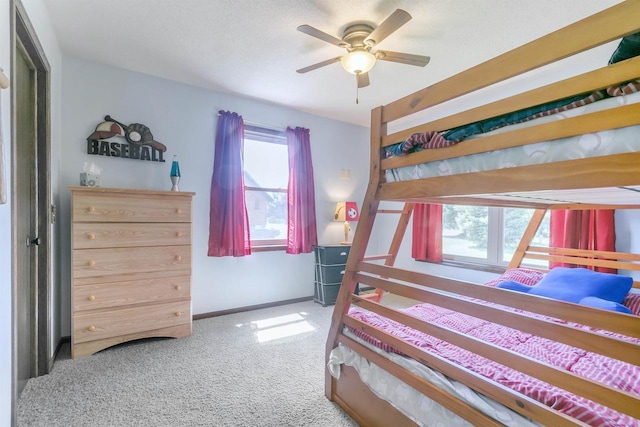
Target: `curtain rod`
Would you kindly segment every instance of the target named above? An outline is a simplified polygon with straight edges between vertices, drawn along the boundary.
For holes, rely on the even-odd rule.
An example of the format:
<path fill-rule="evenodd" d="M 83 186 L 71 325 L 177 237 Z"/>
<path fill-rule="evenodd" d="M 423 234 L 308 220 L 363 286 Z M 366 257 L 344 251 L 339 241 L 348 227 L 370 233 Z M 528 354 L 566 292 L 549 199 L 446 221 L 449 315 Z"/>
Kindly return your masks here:
<path fill-rule="evenodd" d="M 286 127 L 282 128 L 283 127 L 277 127 L 252 121 L 244 120 L 244 123 L 250 126 L 265 128 L 265 129 L 278 131 L 284 133 L 286 133 Z M 296 126 L 287 126 L 292 129 L 296 129 Z M 303 129 L 305 127 L 299 126 Z"/>
<path fill-rule="evenodd" d="M 284 127 L 276 126 L 258 122 L 247 120 L 243 118 L 243 122 L 248 125 L 251 126 L 263 128 L 270 130 L 280 131 L 278 132 L 286 133 L 286 126 Z M 295 126 L 288 126 L 294 129 L 295 129 Z M 220 113 L 218 113 L 218 116 L 220 116 Z"/>
<path fill-rule="evenodd" d="M 244 124 L 245 123 L 252 126 L 260 127 L 270 129 L 284 132 L 286 131 L 286 127 L 276 126 L 258 122 L 253 121 L 249 120 L 244 120 Z"/>
<path fill-rule="evenodd" d="M 284 132 L 286 131 L 286 127 L 277 126 L 258 122 L 253 121 L 244 119 L 244 116 L 243 118 L 243 122 L 251 126 L 265 128 Z M 222 114 L 218 113 L 218 117 Z"/>

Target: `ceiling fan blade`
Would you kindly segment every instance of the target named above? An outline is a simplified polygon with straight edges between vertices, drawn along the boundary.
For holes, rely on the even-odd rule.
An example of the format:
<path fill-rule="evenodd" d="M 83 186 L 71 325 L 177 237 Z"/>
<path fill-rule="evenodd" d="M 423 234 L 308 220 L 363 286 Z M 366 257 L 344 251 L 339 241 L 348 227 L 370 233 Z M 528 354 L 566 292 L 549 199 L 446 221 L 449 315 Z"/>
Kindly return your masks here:
<path fill-rule="evenodd" d="M 356 75 L 357 81 L 357 87 L 360 88 L 366 87 L 370 85 L 370 81 L 369 78 L 368 73 L 360 73 Z"/>
<path fill-rule="evenodd" d="M 301 32 L 317 38 L 324 41 L 337 46 L 342 47 L 350 47 L 350 45 L 337 38 L 308 25 L 301 25 L 297 27 L 297 30 Z"/>
<path fill-rule="evenodd" d="M 384 21 L 366 38 L 364 42 L 366 45 L 371 47 L 377 45 L 387 37 L 398 29 L 412 18 L 409 13 L 401 9 L 398 9 L 393 13 Z"/>
<path fill-rule="evenodd" d="M 375 54 L 377 59 L 381 60 L 394 62 L 423 67 L 428 64 L 430 60 L 429 56 L 416 55 L 412 54 L 403 53 L 388 51 L 382 51 L 378 50 Z"/>
<path fill-rule="evenodd" d="M 335 62 L 339 62 L 341 58 L 340 56 L 334 58 L 317 63 L 297 70 L 296 69 L 297 73 L 304 73 L 323 67 L 331 64 Z"/>

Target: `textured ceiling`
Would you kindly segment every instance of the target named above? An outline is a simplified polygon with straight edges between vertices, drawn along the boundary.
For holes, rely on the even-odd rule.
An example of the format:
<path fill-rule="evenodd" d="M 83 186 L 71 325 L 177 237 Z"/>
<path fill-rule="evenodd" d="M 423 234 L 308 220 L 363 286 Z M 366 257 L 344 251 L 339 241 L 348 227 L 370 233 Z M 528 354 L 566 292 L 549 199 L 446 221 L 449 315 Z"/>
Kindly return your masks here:
<path fill-rule="evenodd" d="M 371 109 L 406 95 L 517 46 L 621 1 L 619 0 L 318 0 L 43 0 L 48 8 L 61 49 L 66 56 L 85 59 L 219 91 L 237 94 L 368 127 Z M 339 38 L 347 24 L 361 21 L 376 26 L 398 8 L 407 10 L 414 18 L 380 44 L 380 49 L 431 56 L 431 62 L 424 68 L 379 61 L 370 72 L 371 85 L 359 91 L 360 104 L 355 105 L 356 81 L 338 63 L 304 74 L 298 74 L 294 70 L 343 54 L 342 49 L 297 31 L 297 25 L 308 24 Z"/>

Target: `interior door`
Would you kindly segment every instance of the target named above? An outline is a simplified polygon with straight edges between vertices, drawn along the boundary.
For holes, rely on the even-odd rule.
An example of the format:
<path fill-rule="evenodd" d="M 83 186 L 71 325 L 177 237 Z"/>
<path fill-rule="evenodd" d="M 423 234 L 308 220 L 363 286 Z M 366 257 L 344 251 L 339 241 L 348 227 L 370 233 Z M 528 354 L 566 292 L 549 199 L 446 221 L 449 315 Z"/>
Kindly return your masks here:
<path fill-rule="evenodd" d="M 16 116 L 15 165 L 14 174 L 16 189 L 15 201 L 17 214 L 15 219 L 16 235 L 16 304 L 15 308 L 17 365 L 17 391 L 19 396 L 28 379 L 36 375 L 35 362 L 35 334 L 36 330 L 34 307 L 37 275 L 38 243 L 38 226 L 36 132 L 36 74 L 34 68 L 23 49 L 16 51 Z"/>
<path fill-rule="evenodd" d="M 50 127 L 51 68 L 36 33 L 20 0 L 11 0 L 11 104 L 11 151 L 12 261 L 12 328 L 11 425 L 15 425 L 17 401 L 29 378 L 49 373 L 53 365 L 52 338 L 53 331 L 52 312 L 52 276 L 51 272 L 52 236 L 51 150 Z"/>

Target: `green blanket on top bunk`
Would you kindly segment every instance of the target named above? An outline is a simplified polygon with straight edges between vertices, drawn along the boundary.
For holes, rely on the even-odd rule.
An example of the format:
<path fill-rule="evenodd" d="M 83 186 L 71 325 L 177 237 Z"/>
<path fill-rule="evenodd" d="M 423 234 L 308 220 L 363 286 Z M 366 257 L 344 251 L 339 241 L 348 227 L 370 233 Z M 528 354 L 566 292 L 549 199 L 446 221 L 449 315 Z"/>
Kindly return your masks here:
<path fill-rule="evenodd" d="M 640 80 L 635 80 L 590 93 L 585 93 L 516 111 L 458 127 L 444 131 L 432 131 L 414 134 L 405 140 L 385 148 L 386 157 L 398 156 L 426 149 L 442 148 L 453 145 L 471 136 L 488 132 L 506 126 L 565 111 L 597 101 L 610 96 L 615 96 L 640 91 Z M 640 32 L 624 37 L 621 41 L 608 62 L 608 65 L 640 55 Z"/>

